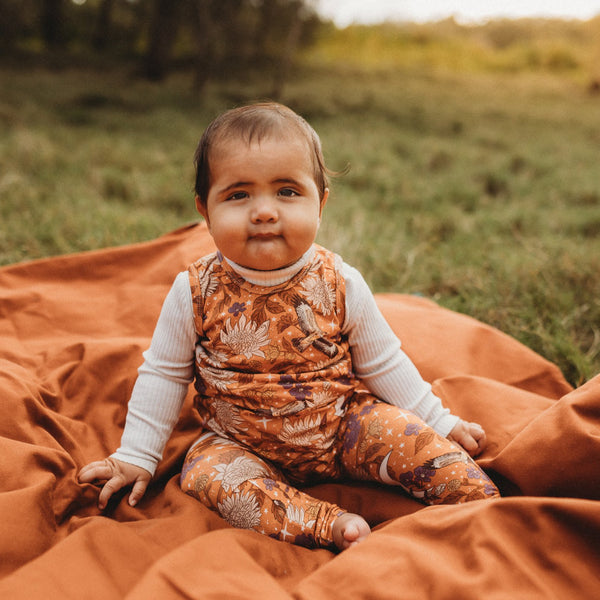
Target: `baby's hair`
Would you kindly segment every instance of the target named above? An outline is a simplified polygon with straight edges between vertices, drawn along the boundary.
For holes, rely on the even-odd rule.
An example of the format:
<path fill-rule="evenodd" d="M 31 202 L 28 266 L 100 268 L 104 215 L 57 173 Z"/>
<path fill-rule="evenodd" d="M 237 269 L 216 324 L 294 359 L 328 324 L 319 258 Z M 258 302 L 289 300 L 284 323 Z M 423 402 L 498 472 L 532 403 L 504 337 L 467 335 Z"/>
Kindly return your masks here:
<path fill-rule="evenodd" d="M 319 136 L 305 119 L 286 106 L 273 102 L 262 102 L 232 109 L 220 115 L 211 122 L 202 135 L 194 156 L 196 176 L 194 189 L 202 204 L 206 206 L 210 183 L 210 156 L 220 142 L 238 138 L 250 144 L 268 137 L 289 135 L 291 131 L 304 137 L 312 156 L 314 179 L 322 199 L 328 186 L 328 177 L 329 171 L 325 165 Z"/>

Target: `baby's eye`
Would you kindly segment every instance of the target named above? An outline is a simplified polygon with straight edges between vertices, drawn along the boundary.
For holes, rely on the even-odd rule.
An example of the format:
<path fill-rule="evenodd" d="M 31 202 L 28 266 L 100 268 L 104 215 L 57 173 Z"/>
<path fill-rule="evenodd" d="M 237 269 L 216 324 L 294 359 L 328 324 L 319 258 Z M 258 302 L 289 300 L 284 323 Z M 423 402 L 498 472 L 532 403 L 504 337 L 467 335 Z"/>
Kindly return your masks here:
<path fill-rule="evenodd" d="M 230 195 L 225 199 L 228 200 L 241 200 L 247 197 L 249 195 L 245 192 L 243 191 L 239 191 Z"/>
<path fill-rule="evenodd" d="M 279 195 L 287 197 L 291 197 L 299 195 L 298 194 L 294 189 L 290 188 L 281 188 L 283 189 L 279 190 Z"/>

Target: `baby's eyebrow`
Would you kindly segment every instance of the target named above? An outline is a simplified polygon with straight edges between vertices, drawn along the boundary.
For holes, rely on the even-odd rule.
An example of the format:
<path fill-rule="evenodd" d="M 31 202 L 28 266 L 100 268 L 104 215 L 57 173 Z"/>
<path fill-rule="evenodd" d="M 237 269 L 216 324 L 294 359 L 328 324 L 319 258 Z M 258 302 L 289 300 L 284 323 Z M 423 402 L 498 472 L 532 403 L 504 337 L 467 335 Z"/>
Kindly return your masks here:
<path fill-rule="evenodd" d="M 225 187 L 220 189 L 219 192 L 221 194 L 226 193 L 234 189 L 251 185 L 252 183 L 248 181 L 237 181 Z"/>
<path fill-rule="evenodd" d="M 287 184 L 300 185 L 300 184 L 297 179 L 291 178 L 278 178 L 273 180 L 272 179 L 272 183 L 281 184 Z"/>

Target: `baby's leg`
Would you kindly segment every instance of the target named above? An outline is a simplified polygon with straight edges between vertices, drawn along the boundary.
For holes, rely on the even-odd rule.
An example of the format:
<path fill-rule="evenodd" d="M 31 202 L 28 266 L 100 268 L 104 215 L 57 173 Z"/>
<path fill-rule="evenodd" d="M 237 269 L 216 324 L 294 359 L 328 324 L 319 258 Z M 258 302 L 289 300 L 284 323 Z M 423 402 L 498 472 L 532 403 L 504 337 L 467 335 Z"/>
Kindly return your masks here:
<path fill-rule="evenodd" d="M 346 513 L 337 506 L 311 497 L 286 483 L 281 473 L 270 464 L 232 441 L 220 437 L 213 433 L 205 433 L 189 451 L 184 462 L 180 483 L 182 490 L 217 512 L 230 524 L 235 527 L 251 529 L 277 539 L 309 547 L 321 547 L 333 549 L 336 545 L 334 538 L 334 525 L 337 519 Z"/>
<path fill-rule="evenodd" d="M 360 479 L 372 480 L 403 487 L 413 497 L 427 504 L 452 504 L 474 500 L 498 497 L 499 491 L 490 479 L 461 447 L 442 437 L 412 413 L 366 396 L 366 398 L 352 403 L 345 417 L 340 432 L 342 448 L 341 461 L 344 469 L 348 475 Z"/>

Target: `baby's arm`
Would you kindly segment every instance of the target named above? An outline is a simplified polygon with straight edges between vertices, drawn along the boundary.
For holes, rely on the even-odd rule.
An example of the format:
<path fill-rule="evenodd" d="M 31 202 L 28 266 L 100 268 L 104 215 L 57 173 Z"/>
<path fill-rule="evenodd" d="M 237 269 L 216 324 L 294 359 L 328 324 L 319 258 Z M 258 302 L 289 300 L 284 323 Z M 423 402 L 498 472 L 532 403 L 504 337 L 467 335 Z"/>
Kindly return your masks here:
<path fill-rule="evenodd" d="M 485 434 L 479 425 L 466 423 L 446 409 L 439 398 L 431 391 L 431 385 L 424 381 L 413 362 L 401 349 L 399 340 L 381 313 L 367 284 L 357 270 L 344 264 L 344 274 L 346 281 L 346 321 L 343 329 L 347 333 L 351 349 L 355 373 L 365 384 L 371 392 L 384 401 L 410 411 L 427 423 L 439 434 L 461 444 L 470 454 L 475 455 L 482 451 L 485 445 Z"/>
<path fill-rule="evenodd" d="M 133 505 L 142 497 L 155 471 L 165 446 L 177 421 L 189 384 L 193 378 L 193 365 L 196 337 L 193 321 L 191 294 L 186 272 L 179 274 L 165 301 L 149 348 L 144 354 L 145 361 L 139 370 L 139 375 L 129 402 L 126 423 L 119 449 L 108 458 L 90 463 L 79 472 L 79 478 L 82 483 L 97 481 L 104 482 L 98 505 L 103 509 L 108 499 L 118 490 L 130 484 L 134 484 L 129 500 Z"/>

